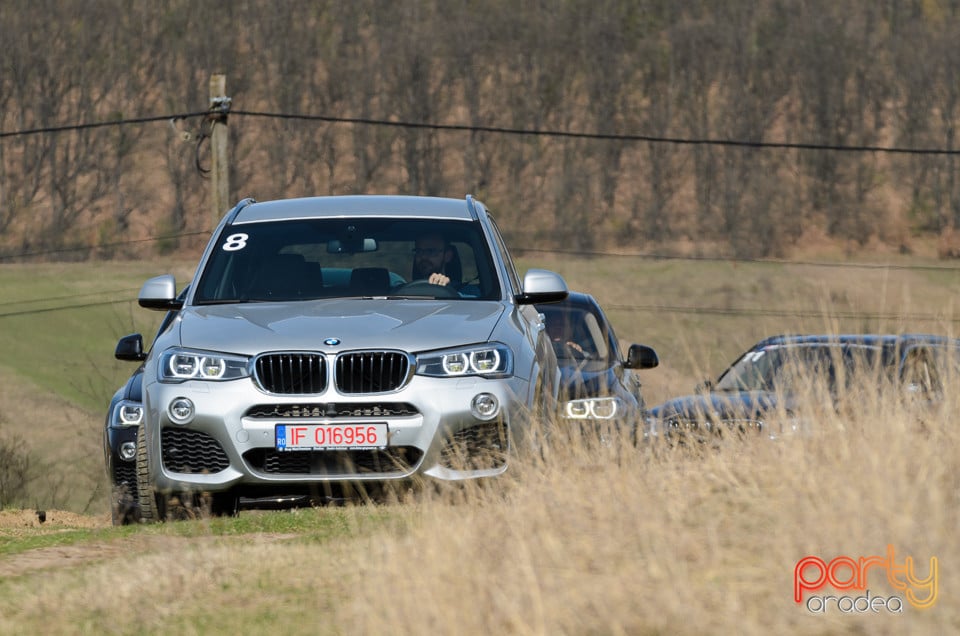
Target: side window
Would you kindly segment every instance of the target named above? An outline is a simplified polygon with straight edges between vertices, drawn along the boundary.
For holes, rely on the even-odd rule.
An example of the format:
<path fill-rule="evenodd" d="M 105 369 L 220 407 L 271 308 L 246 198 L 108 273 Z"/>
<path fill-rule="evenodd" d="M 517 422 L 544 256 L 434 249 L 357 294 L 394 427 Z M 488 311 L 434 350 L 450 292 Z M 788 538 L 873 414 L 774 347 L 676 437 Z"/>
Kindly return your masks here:
<path fill-rule="evenodd" d="M 490 221 L 490 225 L 492 229 L 496 248 L 504 265 L 505 265 L 512 289 L 514 293 L 520 293 L 523 289 L 515 266 L 507 250 L 501 234 L 497 225 L 492 216 L 488 213 L 487 217 Z"/>

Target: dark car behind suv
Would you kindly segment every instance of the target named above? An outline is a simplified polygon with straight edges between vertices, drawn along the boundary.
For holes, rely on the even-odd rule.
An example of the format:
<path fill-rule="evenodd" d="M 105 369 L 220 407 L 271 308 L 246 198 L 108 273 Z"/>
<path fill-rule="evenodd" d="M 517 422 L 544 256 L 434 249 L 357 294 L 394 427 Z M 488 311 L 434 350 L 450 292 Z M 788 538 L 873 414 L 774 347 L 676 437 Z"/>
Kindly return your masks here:
<path fill-rule="evenodd" d="M 537 304 L 537 308 L 544 317 L 545 327 L 553 345 L 561 372 L 559 411 L 559 421 L 581 426 L 613 423 L 634 433 L 645 416 L 645 404 L 641 389 L 641 379 L 636 371 L 658 367 L 659 360 L 654 348 L 640 344 L 630 344 L 625 358 L 614 329 L 597 300 L 588 293 L 570 292 L 564 301 L 546 304 Z"/>
<path fill-rule="evenodd" d="M 112 520 L 115 525 L 136 522 L 140 520 L 135 460 L 137 430 L 143 419 L 143 407 L 142 386 L 144 353 L 140 334 L 134 334 L 120 339 L 115 350 L 115 357 L 120 360 L 141 363 L 124 384 L 115 393 L 110 402 L 105 421 L 103 446 L 105 457 L 105 464 L 112 488 L 111 505 Z M 166 312 L 158 328 L 157 335 L 163 333 L 175 319 L 178 310 Z M 181 302 L 189 289 L 185 287 L 177 297 Z"/>

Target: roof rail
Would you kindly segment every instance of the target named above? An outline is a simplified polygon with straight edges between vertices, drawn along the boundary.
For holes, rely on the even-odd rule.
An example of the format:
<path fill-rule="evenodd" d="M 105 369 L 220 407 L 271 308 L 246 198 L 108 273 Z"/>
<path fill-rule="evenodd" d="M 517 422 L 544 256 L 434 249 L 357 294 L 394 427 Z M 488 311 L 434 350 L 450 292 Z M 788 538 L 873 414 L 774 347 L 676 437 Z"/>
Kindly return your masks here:
<path fill-rule="evenodd" d="M 225 223 L 231 223 L 239 213 L 243 209 L 249 205 L 256 202 L 255 198 L 249 197 L 241 200 L 228 212 L 225 218 Z"/>
<path fill-rule="evenodd" d="M 475 199 L 471 194 L 466 194 L 466 200 L 468 208 L 474 220 L 479 220 L 479 214 L 475 206 L 479 203 Z"/>

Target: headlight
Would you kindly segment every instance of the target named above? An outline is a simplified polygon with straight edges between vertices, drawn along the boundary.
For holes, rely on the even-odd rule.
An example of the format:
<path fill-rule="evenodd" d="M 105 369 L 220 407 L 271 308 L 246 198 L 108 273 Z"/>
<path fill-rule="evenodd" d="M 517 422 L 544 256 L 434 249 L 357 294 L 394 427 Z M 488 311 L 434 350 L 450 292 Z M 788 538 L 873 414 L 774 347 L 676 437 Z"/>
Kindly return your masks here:
<path fill-rule="evenodd" d="M 434 377 L 478 376 L 487 377 L 505 377 L 512 374 L 513 360 L 512 352 L 507 346 L 500 343 L 488 343 L 482 345 L 425 353 L 417 356 L 417 374 Z"/>
<path fill-rule="evenodd" d="M 111 425 L 115 427 L 121 427 L 136 426 L 141 423 L 143 416 L 143 405 L 139 402 L 128 400 L 120 400 L 114 407 L 111 419 Z"/>
<path fill-rule="evenodd" d="M 159 366 L 159 378 L 161 382 L 175 383 L 190 380 L 224 381 L 247 377 L 249 373 L 248 368 L 248 361 L 247 357 L 225 355 L 220 353 L 181 349 L 171 349 L 161 354 Z"/>
<path fill-rule="evenodd" d="M 600 398 L 590 398 L 567 401 L 563 404 L 562 413 L 563 417 L 569 419 L 597 419 L 604 420 L 614 418 L 622 409 L 622 405 L 620 399 L 615 397 L 604 397 Z"/>

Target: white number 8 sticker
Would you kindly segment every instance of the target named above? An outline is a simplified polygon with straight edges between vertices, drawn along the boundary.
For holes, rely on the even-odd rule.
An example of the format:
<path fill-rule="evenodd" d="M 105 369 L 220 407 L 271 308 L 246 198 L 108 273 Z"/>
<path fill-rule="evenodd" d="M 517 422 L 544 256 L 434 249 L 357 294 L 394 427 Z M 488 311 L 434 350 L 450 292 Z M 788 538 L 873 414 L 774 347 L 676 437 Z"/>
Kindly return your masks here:
<path fill-rule="evenodd" d="M 245 233 L 236 233 L 227 237 L 225 242 L 221 248 L 225 251 L 238 251 L 243 249 L 246 247 L 249 236 Z"/>

